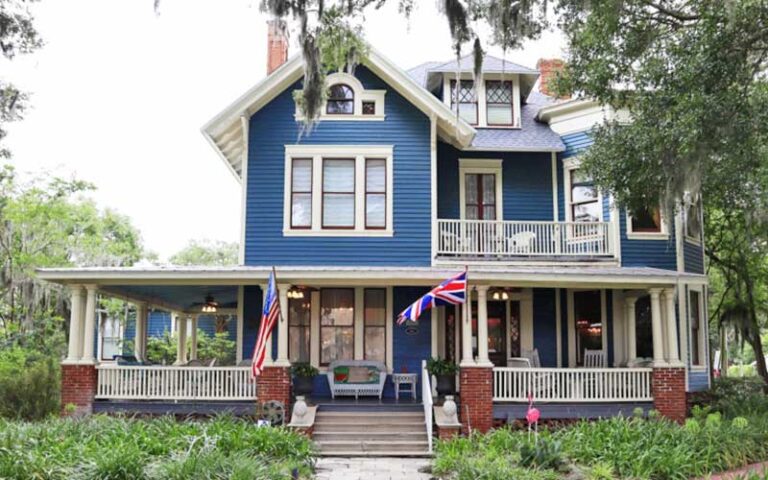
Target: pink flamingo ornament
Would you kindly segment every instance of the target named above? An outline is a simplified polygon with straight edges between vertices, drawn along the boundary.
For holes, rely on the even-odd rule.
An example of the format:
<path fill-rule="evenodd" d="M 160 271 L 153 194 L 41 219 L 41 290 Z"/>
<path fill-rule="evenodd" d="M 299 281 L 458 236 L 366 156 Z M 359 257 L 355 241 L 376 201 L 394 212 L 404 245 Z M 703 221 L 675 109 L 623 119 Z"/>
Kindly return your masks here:
<path fill-rule="evenodd" d="M 525 419 L 527 420 L 528 426 L 529 437 L 530 435 L 532 424 L 534 427 L 536 435 L 538 431 L 538 422 L 540 418 L 540 410 L 533 407 L 533 396 L 529 392 L 528 398 L 529 404 Z"/>

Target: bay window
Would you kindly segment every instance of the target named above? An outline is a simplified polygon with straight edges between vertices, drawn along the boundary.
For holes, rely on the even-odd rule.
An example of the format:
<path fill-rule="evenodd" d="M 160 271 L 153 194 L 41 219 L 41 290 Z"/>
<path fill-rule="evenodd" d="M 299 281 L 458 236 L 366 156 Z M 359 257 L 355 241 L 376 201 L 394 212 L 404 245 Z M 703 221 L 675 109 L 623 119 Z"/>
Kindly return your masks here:
<path fill-rule="evenodd" d="M 392 200 L 393 183 L 391 146 L 350 146 L 286 145 L 284 222 L 283 233 L 287 236 L 303 235 L 334 236 L 393 236 Z"/>

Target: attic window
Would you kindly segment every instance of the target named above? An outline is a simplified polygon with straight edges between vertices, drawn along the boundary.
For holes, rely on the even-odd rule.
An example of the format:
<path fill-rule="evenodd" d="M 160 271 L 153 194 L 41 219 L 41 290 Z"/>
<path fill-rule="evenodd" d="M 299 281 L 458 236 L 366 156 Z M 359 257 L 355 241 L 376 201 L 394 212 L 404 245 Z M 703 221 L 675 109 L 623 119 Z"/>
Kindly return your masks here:
<path fill-rule="evenodd" d="M 363 101 L 362 104 L 362 114 L 365 115 L 375 115 L 375 102 L 373 101 Z"/>
<path fill-rule="evenodd" d="M 512 82 L 506 81 L 485 81 L 486 93 L 487 124 L 490 126 L 495 125 L 502 125 L 507 126 L 513 124 L 513 89 Z"/>
<path fill-rule="evenodd" d="M 453 111 L 459 110 L 459 116 L 469 124 L 474 125 L 478 124 L 478 105 L 474 87 L 472 80 L 461 80 L 457 89 L 457 84 L 455 80 L 451 80 L 451 106 Z"/>
<path fill-rule="evenodd" d="M 354 114 L 354 91 L 348 85 L 342 84 L 336 84 L 331 86 L 329 90 L 326 111 L 327 114 L 331 114 L 340 115 L 338 114 L 350 115 Z"/>

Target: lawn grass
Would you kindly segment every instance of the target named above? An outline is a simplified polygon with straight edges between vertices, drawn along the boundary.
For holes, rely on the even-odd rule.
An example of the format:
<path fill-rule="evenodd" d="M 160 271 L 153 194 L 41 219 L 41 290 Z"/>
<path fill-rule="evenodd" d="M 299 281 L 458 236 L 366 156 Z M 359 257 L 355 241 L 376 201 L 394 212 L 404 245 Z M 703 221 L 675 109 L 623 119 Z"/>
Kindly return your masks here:
<path fill-rule="evenodd" d="M 301 478 L 311 478 L 314 461 L 314 454 L 310 440 L 284 428 L 258 427 L 252 422 L 229 417 L 220 417 L 209 420 L 178 421 L 173 418 L 135 419 L 97 415 L 81 419 L 54 418 L 34 423 L 0 419 L 0 479 L 103 480 L 204 479 L 263 480 L 290 479 L 295 470 Z"/>

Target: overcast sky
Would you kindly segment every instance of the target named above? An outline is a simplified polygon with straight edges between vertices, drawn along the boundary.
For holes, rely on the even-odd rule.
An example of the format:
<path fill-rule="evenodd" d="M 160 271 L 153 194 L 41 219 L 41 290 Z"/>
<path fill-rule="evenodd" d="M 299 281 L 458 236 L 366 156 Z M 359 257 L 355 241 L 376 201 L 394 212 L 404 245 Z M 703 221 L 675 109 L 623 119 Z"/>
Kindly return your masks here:
<path fill-rule="evenodd" d="M 10 126 L 6 144 L 15 155 L 11 162 L 20 172 L 34 173 L 43 169 L 93 182 L 99 189 L 92 195 L 101 207 L 109 207 L 129 216 L 142 233 L 145 245 L 165 259 L 192 239 L 238 240 L 240 233 L 240 186 L 199 132 L 201 126 L 266 74 L 266 16 L 258 11 L 258 0 L 162 0 L 159 16 L 154 13 L 152 0 L 43 0 L 33 8 L 36 26 L 47 45 L 35 54 L 0 64 L 3 75 L 31 94 L 31 109 L 23 121 Z M 405 69 L 430 60 L 449 60 L 452 56 L 448 29 L 433 0 L 421 1 L 408 24 L 397 12 L 393 0 L 388 7 L 367 16 L 365 35 L 370 44 Z M 538 58 L 562 56 L 562 39 L 556 32 L 547 32 L 541 39 L 507 55 L 508 59 L 533 68 Z M 299 51 L 293 34 L 290 54 Z"/>

